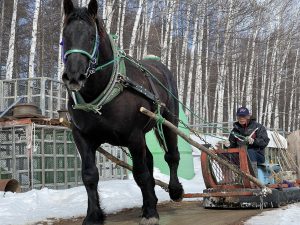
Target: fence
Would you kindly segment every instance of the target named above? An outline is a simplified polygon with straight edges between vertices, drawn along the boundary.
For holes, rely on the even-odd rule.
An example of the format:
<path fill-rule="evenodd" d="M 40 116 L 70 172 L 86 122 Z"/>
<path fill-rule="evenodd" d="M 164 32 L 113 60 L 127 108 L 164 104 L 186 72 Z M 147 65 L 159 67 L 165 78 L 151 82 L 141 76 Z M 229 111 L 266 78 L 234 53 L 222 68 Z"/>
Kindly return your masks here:
<path fill-rule="evenodd" d="M 82 184 L 81 175 L 81 161 L 72 138 L 71 132 L 68 128 L 57 126 L 47 126 L 34 123 L 29 119 L 19 121 L 15 121 L 7 125 L 0 124 L 0 179 L 7 179 L 14 178 L 20 182 L 22 191 L 26 191 L 34 188 L 38 189 L 43 187 L 47 187 L 55 189 L 63 189 L 77 186 Z M 123 179 L 127 177 L 127 171 L 117 166 L 98 153 L 97 156 L 97 166 L 99 171 L 100 179 Z M 108 145 L 103 145 L 105 149 L 120 159 L 126 161 L 126 156 L 119 148 Z"/>
<path fill-rule="evenodd" d="M 66 89 L 62 83 L 56 80 L 45 77 L 39 77 L 35 78 L 18 79 L 8 80 L 0 80 L 0 111 L 3 111 L 16 101 L 19 97 L 23 97 L 23 103 L 33 103 L 37 105 L 41 109 L 42 115 L 51 118 L 57 118 L 57 110 L 66 109 L 67 105 L 67 93 Z"/>

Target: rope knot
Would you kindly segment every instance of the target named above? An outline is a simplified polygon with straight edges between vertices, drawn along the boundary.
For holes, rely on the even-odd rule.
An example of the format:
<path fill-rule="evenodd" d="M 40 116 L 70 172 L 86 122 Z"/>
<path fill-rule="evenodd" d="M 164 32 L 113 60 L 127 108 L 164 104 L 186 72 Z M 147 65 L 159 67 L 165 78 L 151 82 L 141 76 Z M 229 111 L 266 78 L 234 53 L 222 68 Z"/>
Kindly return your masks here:
<path fill-rule="evenodd" d="M 160 114 L 157 114 L 156 122 L 159 124 L 163 124 L 165 122 L 165 118 Z"/>

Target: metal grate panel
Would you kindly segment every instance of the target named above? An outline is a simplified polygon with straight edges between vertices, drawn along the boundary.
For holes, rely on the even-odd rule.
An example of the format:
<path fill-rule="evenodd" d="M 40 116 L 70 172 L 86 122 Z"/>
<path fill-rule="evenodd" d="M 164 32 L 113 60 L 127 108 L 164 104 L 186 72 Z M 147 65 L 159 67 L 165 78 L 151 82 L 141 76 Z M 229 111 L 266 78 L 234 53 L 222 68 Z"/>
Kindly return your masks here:
<path fill-rule="evenodd" d="M 44 77 L 40 77 L 38 78 L 33 78 L 6 80 L 0 80 L 0 111 L 3 111 L 15 102 L 19 97 L 23 97 L 22 103 L 34 103 L 41 109 L 42 115 L 46 116 L 50 118 L 58 118 L 57 110 L 63 109 L 67 109 L 67 103 L 68 97 L 66 89 L 63 83 L 56 80 Z"/>
<path fill-rule="evenodd" d="M 234 172 L 226 166 L 222 165 L 213 159 L 210 158 L 209 163 L 211 174 L 216 184 L 221 185 L 235 185 L 235 184 L 239 185 L 243 185 L 243 181 L 242 176 Z M 223 153 L 217 155 L 231 164 L 235 164 L 238 168 L 240 164 L 239 154 L 237 153 Z"/>
<path fill-rule="evenodd" d="M 71 131 L 67 128 L 54 126 L 46 126 L 33 124 L 27 125 L 19 125 L 8 127 L 4 127 L 0 128 L 0 179 L 6 179 L 13 178 L 19 180 L 23 192 L 34 188 L 38 188 L 46 187 L 60 189 L 74 187 L 82 184 L 81 173 L 81 161 L 72 137 Z M 100 179 L 104 180 L 109 179 L 123 179 L 127 177 L 127 171 L 117 166 L 99 154 L 97 154 L 97 166 L 99 170 Z M 126 161 L 126 156 L 119 148 L 108 145 L 104 145 L 103 147 L 118 158 Z"/>

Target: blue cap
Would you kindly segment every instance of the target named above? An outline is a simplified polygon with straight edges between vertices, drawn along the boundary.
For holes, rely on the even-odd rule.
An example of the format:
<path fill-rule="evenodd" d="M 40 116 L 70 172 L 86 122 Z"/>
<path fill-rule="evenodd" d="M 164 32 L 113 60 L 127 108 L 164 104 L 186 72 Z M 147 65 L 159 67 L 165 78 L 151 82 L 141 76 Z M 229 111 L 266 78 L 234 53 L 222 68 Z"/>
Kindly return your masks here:
<path fill-rule="evenodd" d="M 245 107 L 242 107 L 238 108 L 238 109 L 236 113 L 236 116 L 246 116 L 250 115 L 249 110 Z"/>

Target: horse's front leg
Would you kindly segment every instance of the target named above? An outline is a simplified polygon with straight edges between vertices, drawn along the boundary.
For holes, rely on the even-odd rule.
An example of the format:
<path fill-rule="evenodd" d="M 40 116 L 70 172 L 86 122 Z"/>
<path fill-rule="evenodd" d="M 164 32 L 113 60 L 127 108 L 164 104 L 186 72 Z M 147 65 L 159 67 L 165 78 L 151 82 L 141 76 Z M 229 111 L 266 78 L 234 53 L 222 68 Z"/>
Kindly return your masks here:
<path fill-rule="evenodd" d="M 88 197 L 88 204 L 87 215 L 83 222 L 84 225 L 100 225 L 104 224 L 105 216 L 100 206 L 99 195 L 97 189 L 99 178 L 98 170 L 96 166 L 95 152 L 99 144 L 92 140 L 87 136 L 80 133 L 80 131 L 73 127 L 73 134 L 76 145 L 81 156 L 82 164 L 82 179 L 86 189 Z"/>
<path fill-rule="evenodd" d="M 142 219 L 139 224 L 142 225 L 155 225 L 159 224 L 159 216 L 156 208 L 157 202 L 157 198 L 155 194 L 155 189 L 154 191 L 155 184 L 154 179 L 152 174 L 153 168 L 148 168 L 149 165 L 153 167 L 153 164 L 149 161 L 147 163 L 147 147 L 145 141 L 144 135 L 141 133 L 132 134 L 132 138 L 130 138 L 130 144 L 129 148 L 132 156 L 133 162 L 133 175 L 136 182 L 140 188 L 143 196 Z"/>

